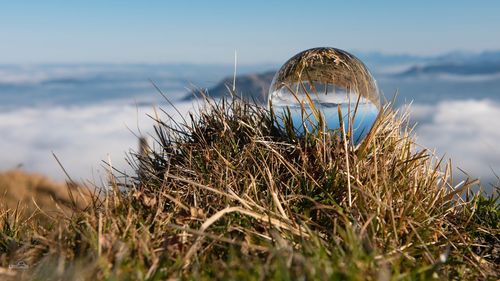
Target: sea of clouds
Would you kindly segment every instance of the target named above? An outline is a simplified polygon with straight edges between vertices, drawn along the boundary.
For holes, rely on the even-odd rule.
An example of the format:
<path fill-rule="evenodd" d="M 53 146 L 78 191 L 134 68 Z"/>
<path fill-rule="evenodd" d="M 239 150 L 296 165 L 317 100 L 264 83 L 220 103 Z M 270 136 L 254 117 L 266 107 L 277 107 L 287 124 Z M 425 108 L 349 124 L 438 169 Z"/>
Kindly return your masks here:
<path fill-rule="evenodd" d="M 415 133 L 416 133 L 418 142 L 431 149 L 435 149 L 437 156 L 444 156 L 452 159 L 454 166 L 463 170 L 473 177 L 479 177 L 486 184 L 499 182 L 495 174 L 500 175 L 500 148 L 498 144 L 500 137 L 500 127 L 498 123 L 500 119 L 500 103 L 488 99 L 480 100 L 469 99 L 467 100 L 441 101 L 433 105 L 412 105 L 411 110 L 411 118 L 418 122 Z M 462 172 L 456 170 L 457 176 L 464 176 Z"/>
<path fill-rule="evenodd" d="M 108 175 L 103 161 L 110 162 L 116 169 L 132 173 L 125 159 L 130 151 L 137 149 L 139 135 L 148 137 L 151 143 L 154 122 L 148 115 L 154 115 L 153 104 L 157 104 L 170 114 L 179 115 L 158 93 L 149 80 L 153 80 L 175 104 L 182 116 L 198 108 L 196 104 L 181 101 L 190 86 L 211 87 L 231 72 L 231 67 L 222 66 L 154 65 L 50 65 L 44 66 L 0 65 L 0 171 L 20 167 L 25 170 L 45 174 L 58 180 L 64 180 L 66 176 L 53 155 L 54 153 L 73 179 L 98 181 Z M 454 166 L 466 171 L 473 177 L 479 177 L 486 184 L 497 181 L 494 172 L 500 175 L 500 149 L 497 144 L 500 137 L 500 97 L 498 91 L 500 84 L 498 76 L 431 77 L 396 79 L 379 75 L 381 88 L 390 95 L 399 89 L 398 106 L 413 100 L 415 102 L 411 107 L 411 119 L 418 123 L 414 132 L 421 146 L 436 150 L 436 157 L 452 158 Z M 241 69 L 240 73 L 262 71 L 263 66 L 254 66 Z M 454 173 L 459 177 L 464 175 L 457 168 Z"/>
<path fill-rule="evenodd" d="M 5 170 L 20 167 L 25 170 L 41 173 L 62 181 L 66 177 L 53 155 L 54 153 L 72 178 L 79 179 L 98 179 L 107 175 L 106 163 L 110 160 L 114 168 L 124 171 L 132 172 L 125 160 L 129 151 L 137 149 L 138 140 L 137 136 L 150 137 L 155 122 L 151 116 L 155 116 L 155 112 L 152 106 L 114 105 L 104 105 L 78 106 L 62 107 L 64 106 L 33 108 L 25 108 L 18 110 L 12 110 L 0 113 L 0 153 L 2 157 L 0 164 L 0 170 Z M 194 105 L 189 102 L 175 104 L 177 109 L 186 114 Z M 174 109 L 168 106 L 163 106 L 165 110 L 174 115 L 178 115 Z"/>
<path fill-rule="evenodd" d="M 125 160 L 128 152 L 137 148 L 137 135 L 146 136 L 150 141 L 154 120 L 147 115 L 154 115 L 153 106 L 138 106 L 122 104 L 100 104 L 84 106 L 30 107 L 0 112 L 0 153 L 2 157 L 0 164 L 0 171 L 20 167 L 26 170 L 42 173 L 59 180 L 66 179 L 52 153 L 56 155 L 72 178 L 96 180 L 106 176 L 107 172 L 102 161 L 111 161 L 114 168 L 132 173 Z M 454 166 L 461 168 L 472 176 L 481 178 L 485 183 L 496 182 L 493 171 L 500 173 L 500 148 L 497 144 L 500 137 L 500 126 L 496 125 L 500 117 L 500 104 L 494 100 L 444 100 L 434 104 L 412 104 L 411 109 L 411 119 L 418 123 L 415 132 L 419 144 L 436 151 L 438 157 L 452 158 Z M 177 102 L 176 107 L 184 117 L 189 111 L 194 112 L 199 105 L 191 102 Z M 163 105 L 164 110 L 180 119 L 179 115 L 171 106 Z M 461 172 L 456 169 L 457 176 L 462 176 Z"/>

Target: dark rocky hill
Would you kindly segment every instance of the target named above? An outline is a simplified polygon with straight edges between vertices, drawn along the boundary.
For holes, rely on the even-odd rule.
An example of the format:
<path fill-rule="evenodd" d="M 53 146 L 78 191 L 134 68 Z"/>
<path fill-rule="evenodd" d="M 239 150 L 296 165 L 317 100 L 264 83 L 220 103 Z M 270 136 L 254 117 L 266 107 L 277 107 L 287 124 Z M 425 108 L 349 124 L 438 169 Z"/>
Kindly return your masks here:
<path fill-rule="evenodd" d="M 267 71 L 269 72 L 241 75 L 236 77 L 236 90 L 237 94 L 246 99 L 258 101 L 256 102 L 265 104 L 270 85 L 276 71 Z M 227 77 L 213 87 L 207 90 L 208 97 L 216 98 L 220 98 L 231 94 L 229 90 L 232 88 L 233 80 L 233 76 Z M 190 99 L 197 95 L 190 92 L 186 97 L 186 99 Z"/>

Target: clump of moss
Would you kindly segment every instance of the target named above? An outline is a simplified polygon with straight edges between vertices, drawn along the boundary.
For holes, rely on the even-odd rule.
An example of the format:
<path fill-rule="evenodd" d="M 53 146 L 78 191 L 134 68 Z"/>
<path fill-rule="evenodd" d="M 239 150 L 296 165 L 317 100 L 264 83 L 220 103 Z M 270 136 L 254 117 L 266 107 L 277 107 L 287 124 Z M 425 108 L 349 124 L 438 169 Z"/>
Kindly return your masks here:
<path fill-rule="evenodd" d="M 286 280 L 292 279 L 374 280 L 447 278 L 452 279 L 489 279 L 498 275 L 498 204 L 477 193 L 464 199 L 462 195 L 478 182 L 469 180 L 454 186 L 449 165 L 433 157 L 429 151 L 417 148 L 406 122 L 407 116 L 392 110 L 388 105 L 382 109 L 371 131 L 361 144 L 354 146 L 349 140 L 349 127 L 333 133 L 322 130 L 321 122 L 311 131 L 299 136 L 294 132 L 290 117 L 280 129 L 272 113 L 254 104 L 236 99 L 215 101 L 206 99 L 205 106 L 199 113 L 179 122 L 169 117 L 156 117 L 155 142 L 132 157 L 131 165 L 137 170 L 137 176 L 114 176 L 111 181 L 111 189 L 93 197 L 92 204 L 43 226 L 32 221 L 29 225 L 15 225 L 23 234 L 13 238 L 19 247 L 1 260 L 3 267 L 13 258 L 31 263 L 35 267 L 23 273 L 30 278 L 135 279 L 162 280 L 167 278 L 204 279 Z M 3 216 L 4 229 L 9 217 Z M 0 239 L 6 239 L 5 231 Z"/>

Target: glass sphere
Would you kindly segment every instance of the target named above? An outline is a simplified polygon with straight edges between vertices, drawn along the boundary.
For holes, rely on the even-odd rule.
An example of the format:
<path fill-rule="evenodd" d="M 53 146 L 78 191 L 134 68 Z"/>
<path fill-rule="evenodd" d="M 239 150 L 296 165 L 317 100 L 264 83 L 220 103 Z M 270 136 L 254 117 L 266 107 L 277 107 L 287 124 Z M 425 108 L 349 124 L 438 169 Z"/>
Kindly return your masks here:
<path fill-rule="evenodd" d="M 299 53 L 287 61 L 278 71 L 275 75 L 268 94 L 268 103 L 278 117 L 278 123 L 284 127 L 283 115 L 289 111 L 295 130 L 302 134 L 306 128 L 310 130 L 314 124 L 314 120 L 312 107 L 319 109 L 323 116 L 327 129 L 340 129 L 339 109 L 340 109 L 345 131 L 351 133 L 350 137 L 356 143 L 362 140 L 370 130 L 380 109 L 380 96 L 376 82 L 366 66 L 355 56 L 343 50 L 324 47 L 326 48 L 314 48 Z"/>

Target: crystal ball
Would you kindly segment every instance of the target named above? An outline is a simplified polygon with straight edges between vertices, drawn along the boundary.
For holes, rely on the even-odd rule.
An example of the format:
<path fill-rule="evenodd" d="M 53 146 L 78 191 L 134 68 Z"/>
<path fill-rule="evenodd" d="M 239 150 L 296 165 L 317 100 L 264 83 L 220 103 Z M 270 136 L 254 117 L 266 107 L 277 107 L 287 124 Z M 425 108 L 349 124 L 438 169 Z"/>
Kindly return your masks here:
<path fill-rule="evenodd" d="M 364 63 L 353 55 L 345 51 L 329 47 L 323 47 L 302 51 L 291 58 L 278 70 L 273 79 L 268 96 L 268 107 L 273 110 L 277 117 L 277 122 L 284 128 L 284 115 L 288 114 L 296 131 L 301 134 L 307 130 L 311 130 L 319 119 L 314 112 L 321 112 L 323 118 L 326 131 L 340 129 L 341 119 L 345 131 L 354 143 L 359 143 L 367 134 L 373 125 L 380 109 L 380 95 L 377 83 Z"/>

